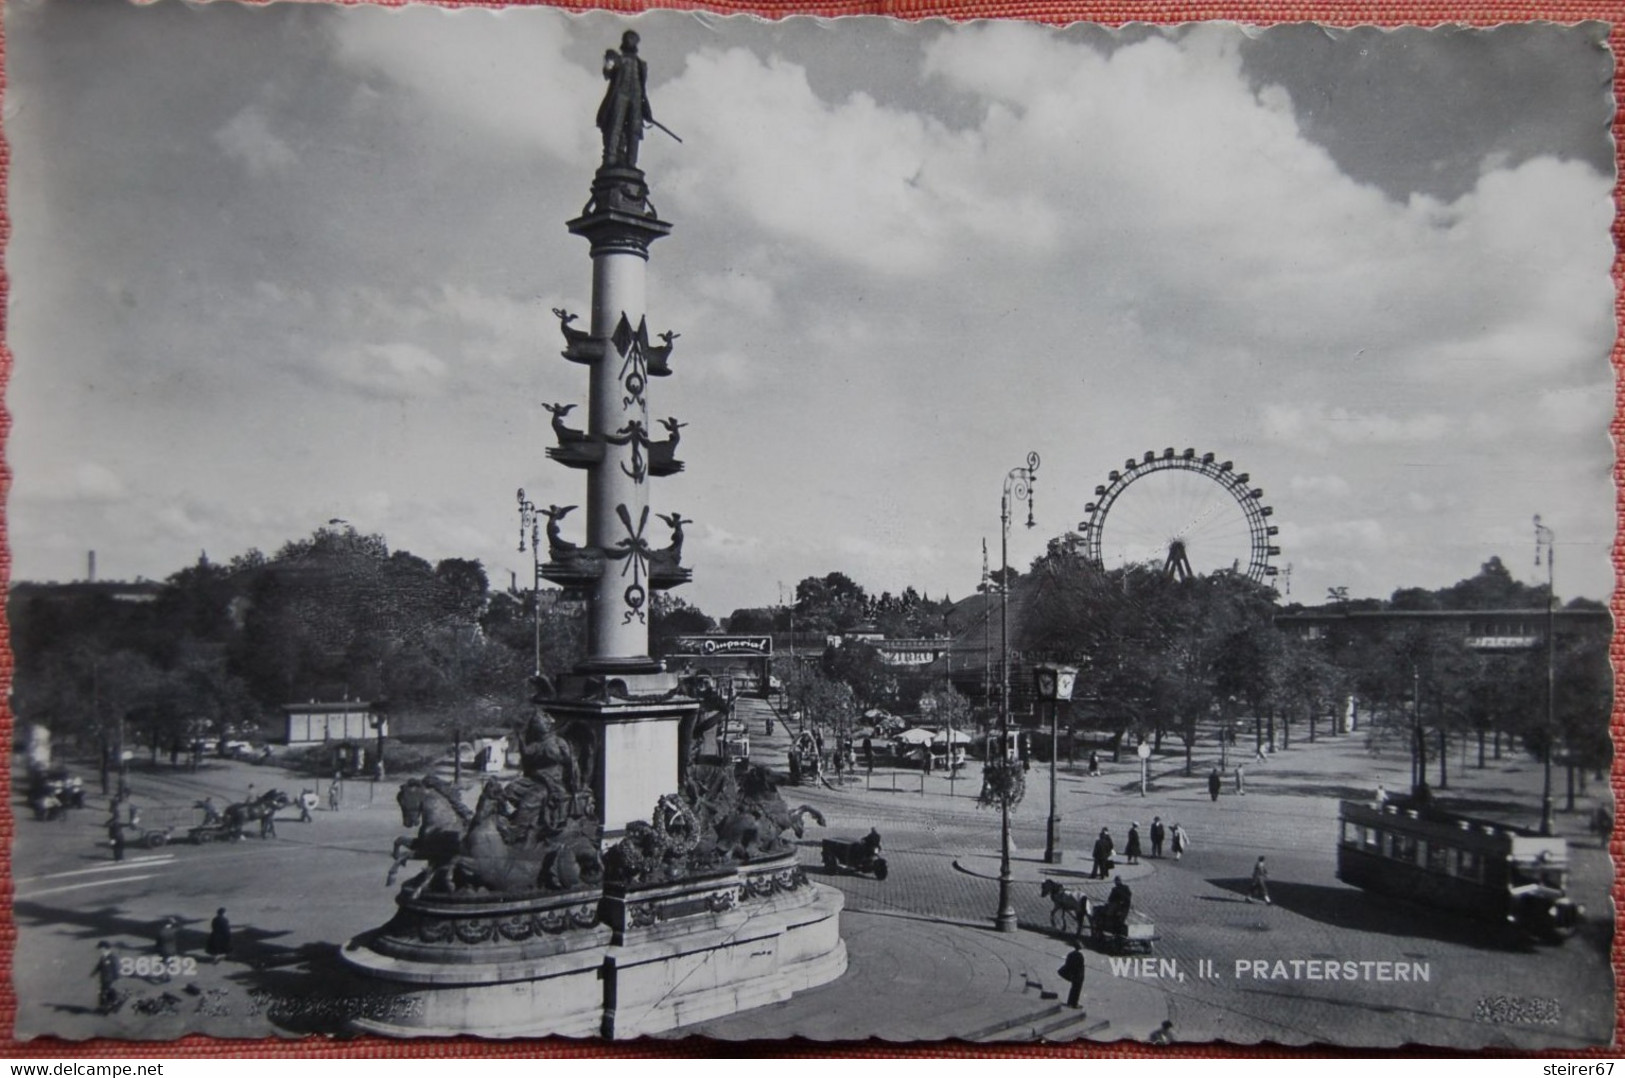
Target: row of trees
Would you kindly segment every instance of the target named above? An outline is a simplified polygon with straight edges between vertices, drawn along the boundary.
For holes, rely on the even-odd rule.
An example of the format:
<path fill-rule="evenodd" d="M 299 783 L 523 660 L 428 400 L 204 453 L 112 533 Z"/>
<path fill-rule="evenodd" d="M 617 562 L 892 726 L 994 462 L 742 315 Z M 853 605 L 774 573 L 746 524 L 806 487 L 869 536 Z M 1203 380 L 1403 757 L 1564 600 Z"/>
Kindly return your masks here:
<path fill-rule="evenodd" d="M 122 735 L 129 745 L 150 745 L 155 753 L 200 737 L 255 735 L 290 701 L 317 698 L 387 699 L 395 710 L 463 720 L 524 705 L 537 656 L 533 598 L 527 591 L 492 591 L 478 561 L 448 559 L 432 564 L 406 551 L 390 551 L 381 537 L 329 526 L 268 556 L 253 550 L 222 565 L 206 558 L 166 579 L 150 602 L 130 602 L 104 587 L 16 588 L 9 608 L 16 667 L 14 709 L 22 723 L 43 723 L 60 739 L 107 748 Z M 543 672 L 557 672 L 577 662 L 585 649 L 580 612 L 553 592 L 543 592 L 539 657 Z"/>
<path fill-rule="evenodd" d="M 933 602 L 910 586 L 896 596 L 888 591 L 871 597 L 863 587 L 838 570 L 820 577 L 810 576 L 796 584 L 794 606 L 742 608 L 734 611 L 726 621 L 729 633 L 844 633 L 860 628 L 871 629 L 888 637 L 930 638 L 948 634 L 955 604 L 947 598 Z"/>
<path fill-rule="evenodd" d="M 395 711 L 426 715 L 429 727 L 523 713 L 534 667 L 553 675 L 574 666 L 586 651 L 582 608 L 554 591 L 492 590 L 479 562 L 452 558 L 434 564 L 336 523 L 267 556 L 253 550 L 222 565 L 203 558 L 163 582 L 152 602 L 122 602 L 106 589 L 18 587 L 10 611 L 16 669 L 14 706 L 21 723 L 43 722 L 59 737 L 107 746 L 122 725 L 131 741 L 159 749 L 195 737 L 261 730 L 285 702 L 313 697 L 387 698 Z M 1545 728 L 1545 651 L 1488 654 L 1469 650 L 1460 632 L 1418 620 L 1399 630 L 1373 634 L 1334 624 L 1319 640 L 1279 629 L 1277 594 L 1232 572 L 1178 581 L 1147 565 L 1101 572 L 1063 539 L 1010 581 L 1015 648 L 1024 667 L 1043 658 L 1075 662 L 1082 669 L 1074 718 L 1128 737 L 1179 738 L 1189 752 L 1203 732 L 1251 723 L 1260 739 L 1287 741 L 1342 722 L 1350 698 L 1372 726 L 1409 736 L 1424 728 L 1434 749 L 1451 738 L 1470 737 L 1499 756 L 1504 742 L 1543 752 L 1551 736 L 1576 760 L 1595 767 L 1608 759 L 1607 719 L 1612 693 L 1606 634 L 1564 634 L 1558 639 L 1555 731 Z M 913 588 L 873 597 L 842 572 L 800 581 L 793 608 L 742 608 L 725 621 L 729 632 L 847 633 L 862 626 L 890 636 L 977 638 L 989 606 L 980 597 L 959 605 L 925 598 Z M 886 665 L 875 649 L 849 640 L 782 674 L 801 709 L 838 728 L 852 728 L 869 709 L 932 712 L 937 725 L 970 726 L 969 703 L 941 677 Z M 1334 610 L 1544 609 L 1546 589 L 1517 582 L 1497 558 L 1475 576 L 1439 590 L 1403 589 L 1384 602 L 1330 595 Z M 676 595 L 660 593 L 652 606 L 651 652 L 665 654 L 673 637 L 714 631 L 718 623 Z"/>
<path fill-rule="evenodd" d="M 1278 626 L 1276 593 L 1233 572 L 1180 581 L 1144 565 L 1103 572 L 1066 544 L 1056 544 L 1013 586 L 1025 596 L 1019 646 L 1028 661 L 1047 658 L 1077 662 L 1081 669 L 1079 695 L 1100 724 L 1117 733 L 1160 741 L 1170 733 L 1184 740 L 1189 767 L 1191 748 L 1202 732 L 1250 726 L 1258 741 L 1290 743 L 1295 725 L 1312 740 L 1325 725 L 1342 728 L 1350 701 L 1372 731 L 1414 740 L 1424 762 L 1431 748 L 1440 784 L 1448 784 L 1446 745 L 1458 736 L 1476 740 L 1480 767 L 1489 747 L 1498 758 L 1506 741 L 1542 755 L 1553 736 L 1578 766 L 1601 767 L 1609 758 L 1607 723 L 1612 695 L 1607 633 L 1558 633 L 1555 661 L 1555 730 L 1545 721 L 1546 650 L 1483 652 L 1468 647 L 1459 620 L 1325 621 L 1317 638 Z M 1489 560 L 1477 575 L 1436 591 L 1403 588 L 1389 600 L 1352 601 L 1336 590 L 1331 596 L 1333 611 L 1544 610 L 1547 589 L 1518 583 L 1498 558 Z M 1577 599 L 1570 609 L 1601 605 Z"/>

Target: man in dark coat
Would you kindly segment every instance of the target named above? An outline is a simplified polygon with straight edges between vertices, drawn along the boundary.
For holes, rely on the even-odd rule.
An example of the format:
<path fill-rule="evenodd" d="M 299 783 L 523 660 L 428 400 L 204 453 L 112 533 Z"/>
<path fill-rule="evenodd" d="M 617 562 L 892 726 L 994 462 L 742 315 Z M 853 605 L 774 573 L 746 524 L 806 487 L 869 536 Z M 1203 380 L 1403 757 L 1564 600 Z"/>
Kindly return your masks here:
<path fill-rule="evenodd" d="M 1222 781 L 1219 770 L 1216 766 L 1210 772 L 1208 779 L 1208 788 L 1211 800 L 1217 802 L 1222 785 Z"/>
<path fill-rule="evenodd" d="M 1166 829 L 1159 817 L 1154 817 L 1150 830 L 1151 854 L 1153 858 L 1161 858 L 1163 846 L 1166 836 Z"/>
<path fill-rule="evenodd" d="M 98 959 L 91 976 L 98 977 L 99 983 L 97 1012 L 104 1015 L 112 1013 L 118 1006 L 118 993 L 116 987 L 116 982 L 119 976 L 119 960 L 108 942 L 102 940 L 98 945 Z"/>
<path fill-rule="evenodd" d="M 1126 934 L 1132 899 L 1132 891 L 1123 880 L 1121 876 L 1117 876 L 1102 910 L 1103 927 L 1120 935 Z"/>
<path fill-rule="evenodd" d="M 1127 835 L 1124 851 L 1127 864 L 1138 864 L 1142 849 L 1140 835 L 1137 822 L 1132 822 Z"/>
<path fill-rule="evenodd" d="M 1112 866 L 1111 859 L 1115 849 L 1115 845 L 1108 828 L 1102 828 L 1100 833 L 1093 847 L 1092 860 L 1091 879 L 1102 879 L 1106 878 Z"/>
<path fill-rule="evenodd" d="M 606 49 L 602 73 L 609 84 L 595 120 L 603 135 L 603 165 L 635 168 L 644 123 L 653 119 L 646 94 L 647 64 L 638 56 L 639 34 L 628 29 L 623 35 L 620 53 Z"/>
<path fill-rule="evenodd" d="M 1059 975 L 1070 984 L 1066 1006 L 1076 1009 L 1080 1007 L 1080 998 L 1086 975 L 1086 965 L 1080 942 L 1075 941 L 1063 964 L 1058 971 Z"/>
<path fill-rule="evenodd" d="M 207 954 L 217 963 L 231 952 L 231 926 L 224 907 L 217 909 L 217 914 L 212 920 L 205 948 Z"/>

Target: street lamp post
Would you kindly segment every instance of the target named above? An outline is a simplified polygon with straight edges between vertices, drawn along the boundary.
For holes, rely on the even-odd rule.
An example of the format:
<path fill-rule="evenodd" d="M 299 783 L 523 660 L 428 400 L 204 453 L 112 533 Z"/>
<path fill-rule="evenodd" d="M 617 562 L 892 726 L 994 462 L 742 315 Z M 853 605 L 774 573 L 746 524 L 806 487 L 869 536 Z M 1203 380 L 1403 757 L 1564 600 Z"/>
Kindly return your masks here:
<path fill-rule="evenodd" d="M 520 488 L 517 493 L 520 518 L 520 535 L 518 551 L 522 553 L 526 551 L 526 535 L 528 531 L 533 564 L 532 611 L 533 617 L 533 676 L 539 677 L 541 673 L 541 645 L 539 589 L 541 557 L 539 547 L 539 507 L 527 498 L 524 488 Z"/>
<path fill-rule="evenodd" d="M 1539 833 L 1543 836 L 1550 836 L 1554 829 L 1554 806 L 1552 792 L 1552 750 L 1556 734 L 1555 721 L 1555 592 L 1554 587 L 1555 535 L 1552 529 L 1543 525 L 1539 514 L 1533 517 L 1536 541 L 1536 565 L 1540 564 L 1543 549 L 1548 570 L 1548 582 L 1546 632 L 1547 644 L 1546 699 L 1546 731 L 1543 772 L 1543 787 Z"/>
<path fill-rule="evenodd" d="M 1012 468 L 1005 477 L 1001 505 L 1001 664 L 1000 741 L 1001 769 L 1009 767 L 1009 695 L 1010 691 L 1008 627 L 1008 538 L 1012 500 L 1026 502 L 1028 509 L 1027 528 L 1034 528 L 1033 507 L 1033 483 L 1041 460 L 1036 452 L 1028 452 L 1025 467 Z M 999 932 L 1017 932 L 1018 924 L 1011 895 L 1009 786 L 1007 782 L 1001 794 L 1001 840 L 998 909 L 994 923 Z"/>

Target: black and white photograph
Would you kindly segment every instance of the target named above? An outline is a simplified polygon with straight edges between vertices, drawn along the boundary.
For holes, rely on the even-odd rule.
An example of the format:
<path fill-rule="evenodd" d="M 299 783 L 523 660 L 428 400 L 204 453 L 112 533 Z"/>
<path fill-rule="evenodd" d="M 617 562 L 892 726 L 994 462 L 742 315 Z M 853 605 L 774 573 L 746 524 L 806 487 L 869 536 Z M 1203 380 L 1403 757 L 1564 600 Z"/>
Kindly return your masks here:
<path fill-rule="evenodd" d="M 281 3 L 12 0 L 4 8 L 9 382 L 5 383 L 15 1039 L 458 1037 L 1116 1044 L 1576 1051 L 1611 1044 L 1615 1027 L 1611 614 L 1615 528 L 1614 60 L 1605 23 L 1367 27 L 1219 22 L 1119 25 Z"/>

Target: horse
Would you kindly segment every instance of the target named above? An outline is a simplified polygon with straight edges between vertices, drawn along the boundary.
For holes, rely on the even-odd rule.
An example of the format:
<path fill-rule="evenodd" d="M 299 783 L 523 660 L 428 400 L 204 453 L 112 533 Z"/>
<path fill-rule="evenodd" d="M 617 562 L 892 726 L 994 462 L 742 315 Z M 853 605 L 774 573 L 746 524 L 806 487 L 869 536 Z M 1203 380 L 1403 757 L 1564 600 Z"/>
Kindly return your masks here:
<path fill-rule="evenodd" d="M 1040 889 L 1041 896 L 1048 898 L 1052 901 L 1051 923 L 1053 927 L 1065 931 L 1067 919 L 1075 917 L 1078 925 L 1078 935 L 1082 935 L 1091 911 L 1089 898 L 1081 892 L 1072 892 L 1053 879 L 1044 879 Z"/>
<path fill-rule="evenodd" d="M 252 801 L 232 804 L 224 811 L 222 822 L 228 830 L 232 842 L 241 839 L 248 824 L 252 822 L 259 822 L 262 836 L 274 835 L 274 828 L 267 823 L 277 811 L 291 803 L 289 796 L 280 790 L 269 790 Z"/>
<path fill-rule="evenodd" d="M 397 802 L 401 809 L 403 826 L 419 826 L 417 836 L 401 836 L 395 840 L 392 850 L 393 862 L 386 878 L 386 885 L 393 885 L 402 866 L 412 859 L 430 860 L 431 868 L 419 881 L 418 892 L 429 882 L 431 876 L 446 871 L 450 863 L 460 852 L 464 834 L 472 819 L 472 813 L 461 801 L 460 791 L 431 774 L 421 779 L 414 778 L 403 784 L 397 794 Z"/>

